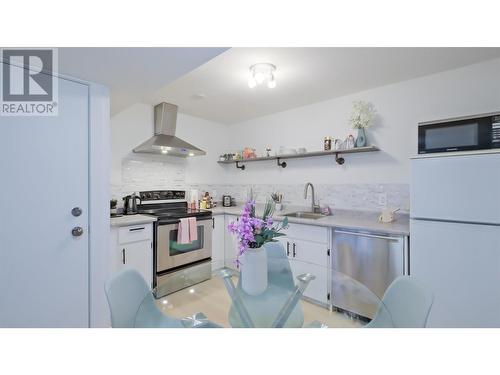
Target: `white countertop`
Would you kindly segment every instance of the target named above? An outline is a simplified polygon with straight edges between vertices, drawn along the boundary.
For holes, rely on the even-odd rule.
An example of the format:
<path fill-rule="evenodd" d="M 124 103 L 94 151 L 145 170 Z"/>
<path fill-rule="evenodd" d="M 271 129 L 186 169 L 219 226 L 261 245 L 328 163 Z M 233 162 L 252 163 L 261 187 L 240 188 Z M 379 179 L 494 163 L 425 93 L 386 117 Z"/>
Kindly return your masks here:
<path fill-rule="evenodd" d="M 406 236 L 410 234 L 409 225 L 409 215 L 405 214 L 395 214 L 396 221 L 389 223 L 382 223 L 378 221 L 379 212 L 338 209 L 333 211 L 333 215 L 328 216 L 318 219 L 310 219 L 290 217 L 288 219 L 290 223 L 294 223 L 328 227 L 333 227 L 345 229 L 363 230 L 380 233 Z M 155 222 L 157 218 L 150 215 L 137 214 L 110 218 L 111 226 L 120 227 Z M 226 207 L 219 206 L 211 209 L 214 216 L 226 214 L 237 215 L 241 215 L 242 205 Z M 279 221 L 283 219 L 283 214 L 299 211 L 307 211 L 309 208 L 297 206 L 287 206 L 282 212 L 275 212 L 274 216 L 275 220 Z M 262 212 L 264 205 L 258 203 L 256 207 L 258 215 Z"/>
<path fill-rule="evenodd" d="M 318 219 L 310 219 L 290 217 L 288 219 L 290 223 L 295 223 L 319 226 L 328 227 L 333 227 L 345 229 L 362 230 L 386 234 L 409 236 L 410 233 L 409 228 L 409 215 L 400 213 L 395 215 L 395 221 L 391 223 L 382 223 L 378 221 L 379 213 L 369 211 L 347 210 L 333 210 L 333 215 Z M 213 215 L 229 214 L 234 215 L 241 215 L 242 205 L 226 207 L 219 206 L 215 208 L 211 209 Z M 295 206 L 287 206 L 282 212 L 275 212 L 274 216 L 275 220 L 279 221 L 283 219 L 283 214 L 299 211 L 307 211 L 311 209 Z M 261 213 L 263 209 L 264 204 L 257 204 L 256 207 L 257 214 Z"/>
<path fill-rule="evenodd" d="M 156 221 L 157 217 L 149 215 L 136 214 L 134 215 L 125 215 L 118 217 L 112 217 L 110 220 L 111 226 L 118 227 L 128 226 L 147 223 L 151 223 Z"/>

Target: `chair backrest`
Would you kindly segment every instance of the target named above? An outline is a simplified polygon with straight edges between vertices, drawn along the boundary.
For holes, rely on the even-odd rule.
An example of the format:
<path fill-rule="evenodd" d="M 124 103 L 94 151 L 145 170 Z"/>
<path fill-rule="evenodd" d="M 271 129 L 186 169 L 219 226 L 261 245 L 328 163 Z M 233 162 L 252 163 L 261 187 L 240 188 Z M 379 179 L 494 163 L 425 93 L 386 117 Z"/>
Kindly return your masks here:
<path fill-rule="evenodd" d="M 413 277 L 409 276 L 401 276 L 394 280 L 386 291 L 383 297 L 382 302 L 373 320 L 368 326 L 374 328 L 425 328 L 433 302 L 433 293 L 428 290 L 417 280 Z"/>
<path fill-rule="evenodd" d="M 145 297 L 151 293 L 146 283 L 140 274 L 136 271 L 132 269 L 127 269 L 119 273 L 106 283 L 105 290 L 111 314 L 112 328 L 133 328 L 135 324 L 136 315 Z"/>
<path fill-rule="evenodd" d="M 291 289 L 295 286 L 295 282 L 288 257 L 287 256 L 283 244 L 279 242 L 270 242 L 265 244 L 266 254 L 267 252 L 268 270 L 268 278 L 273 279 L 275 283 L 279 283 Z"/>

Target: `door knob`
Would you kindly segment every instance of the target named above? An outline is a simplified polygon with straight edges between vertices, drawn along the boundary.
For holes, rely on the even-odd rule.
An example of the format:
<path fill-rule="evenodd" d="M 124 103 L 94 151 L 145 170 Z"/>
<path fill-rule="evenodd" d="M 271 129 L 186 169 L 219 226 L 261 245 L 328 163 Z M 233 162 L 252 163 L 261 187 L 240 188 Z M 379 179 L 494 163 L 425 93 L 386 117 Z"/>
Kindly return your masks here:
<path fill-rule="evenodd" d="M 75 207 L 71 210 L 71 214 L 76 217 L 80 216 L 82 213 L 82 209 L 79 207 Z"/>
<path fill-rule="evenodd" d="M 82 235 L 83 233 L 83 228 L 81 227 L 74 227 L 71 232 L 74 237 L 78 237 Z"/>

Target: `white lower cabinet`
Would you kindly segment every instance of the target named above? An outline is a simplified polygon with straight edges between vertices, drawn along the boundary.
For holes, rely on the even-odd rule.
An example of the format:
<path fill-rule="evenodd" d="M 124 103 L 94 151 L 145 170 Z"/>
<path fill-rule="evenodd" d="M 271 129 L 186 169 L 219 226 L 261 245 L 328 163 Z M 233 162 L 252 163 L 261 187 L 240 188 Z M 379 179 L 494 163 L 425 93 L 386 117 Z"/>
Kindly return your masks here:
<path fill-rule="evenodd" d="M 152 247 L 153 235 L 153 229 L 151 223 L 142 224 L 117 228 L 113 227 L 111 231 L 111 239 L 113 252 L 112 254 L 111 271 L 113 275 L 124 269 L 133 268 L 139 272 L 150 286 L 152 286 L 153 280 L 153 251 Z"/>
<path fill-rule="evenodd" d="M 312 273 L 316 278 L 308 286 L 304 294 L 305 297 L 325 305 L 329 305 L 328 287 L 330 256 L 329 256 L 331 228 L 291 223 L 286 231 L 287 236 L 278 238 L 286 249 L 294 277 L 306 273 Z M 226 229 L 230 222 L 237 221 L 238 215 L 215 215 L 215 224 L 213 240 L 212 257 L 212 270 L 220 268 L 219 264 L 232 269 L 236 269 L 235 261 L 238 251 L 238 245 L 236 237 L 230 234 Z M 223 242 L 223 247 L 219 246 Z"/>
<path fill-rule="evenodd" d="M 212 247 L 212 271 L 224 267 L 225 263 L 225 228 L 226 228 L 224 215 L 217 215 L 213 217 L 213 224 Z"/>
<path fill-rule="evenodd" d="M 294 277 L 302 274 L 309 273 L 315 276 L 315 279 L 311 281 L 304 293 L 304 296 L 316 301 L 320 302 L 323 304 L 329 304 L 328 295 L 328 269 L 323 266 L 305 262 L 298 260 L 294 259 L 290 259 L 290 263 Z"/>
<path fill-rule="evenodd" d="M 225 266 L 232 269 L 236 269 L 236 265 L 235 261 L 238 253 L 238 242 L 236 236 L 231 234 L 226 230 L 224 231 L 225 237 L 225 253 L 224 257 L 225 261 Z M 227 228 L 230 223 L 238 220 L 238 216 L 234 215 L 225 215 L 225 221 L 224 228 Z"/>
<path fill-rule="evenodd" d="M 294 277 L 306 273 L 314 274 L 315 279 L 311 281 L 304 293 L 304 296 L 323 304 L 329 304 L 328 276 L 329 272 L 330 256 L 330 228 L 299 224 L 290 224 L 286 237 L 281 237 L 280 240 L 284 247 L 288 256 Z"/>

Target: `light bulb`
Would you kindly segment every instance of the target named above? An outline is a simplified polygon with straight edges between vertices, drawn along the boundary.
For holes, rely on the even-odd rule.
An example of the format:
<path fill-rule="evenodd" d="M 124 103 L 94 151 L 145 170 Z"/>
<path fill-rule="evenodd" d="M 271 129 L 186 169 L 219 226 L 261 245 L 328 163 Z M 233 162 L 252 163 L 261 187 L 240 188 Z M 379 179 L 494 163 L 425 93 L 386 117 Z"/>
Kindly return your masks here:
<path fill-rule="evenodd" d="M 263 83 L 265 79 L 265 75 L 263 73 L 259 72 L 257 72 L 256 74 L 255 72 L 254 78 L 255 80 L 259 85 Z"/>
<path fill-rule="evenodd" d="M 162 154 L 167 154 L 168 152 L 168 150 L 164 147 L 162 147 L 161 150 Z"/>
<path fill-rule="evenodd" d="M 272 79 L 269 80 L 267 84 L 268 88 L 275 88 L 276 86 L 276 81 L 273 76 Z"/>
<path fill-rule="evenodd" d="M 248 84 L 249 88 L 253 88 L 256 87 L 257 84 L 254 78 L 252 77 L 250 77 L 248 81 Z"/>
<path fill-rule="evenodd" d="M 189 153 L 189 156 L 192 156 L 190 157 L 194 156 L 194 153 Z"/>

